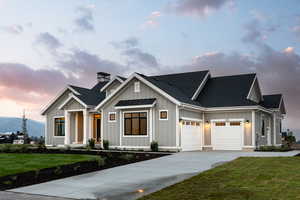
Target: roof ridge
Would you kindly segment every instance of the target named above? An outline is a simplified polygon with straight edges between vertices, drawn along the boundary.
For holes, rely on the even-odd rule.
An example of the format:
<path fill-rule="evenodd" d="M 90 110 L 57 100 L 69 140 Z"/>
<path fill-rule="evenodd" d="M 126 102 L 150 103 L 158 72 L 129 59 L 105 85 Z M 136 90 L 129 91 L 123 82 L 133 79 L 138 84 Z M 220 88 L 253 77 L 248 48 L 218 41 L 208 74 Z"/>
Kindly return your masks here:
<path fill-rule="evenodd" d="M 257 73 L 245 73 L 243 74 L 229 75 L 223 76 L 219 76 L 211 77 L 211 79 L 222 78 L 229 77 L 233 77 L 246 76 L 253 75 L 257 75 Z"/>
<path fill-rule="evenodd" d="M 69 84 L 68 85 L 68 86 L 73 87 L 80 88 L 81 89 L 85 89 L 90 90 L 92 89 L 82 87 Z"/>
<path fill-rule="evenodd" d="M 150 77 L 154 77 L 169 76 L 178 75 L 185 74 L 196 73 L 203 72 L 201 73 L 205 72 L 209 72 L 209 70 L 203 70 L 199 71 L 194 71 L 186 72 L 174 73 L 166 74 L 158 75 L 148 76 Z"/>

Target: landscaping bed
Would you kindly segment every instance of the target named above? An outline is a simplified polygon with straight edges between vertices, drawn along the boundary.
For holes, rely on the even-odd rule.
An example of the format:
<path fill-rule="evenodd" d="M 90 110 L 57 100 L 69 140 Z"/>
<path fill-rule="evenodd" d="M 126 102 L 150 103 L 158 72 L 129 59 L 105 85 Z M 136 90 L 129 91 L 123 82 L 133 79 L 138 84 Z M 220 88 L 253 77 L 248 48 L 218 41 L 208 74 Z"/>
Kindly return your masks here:
<path fill-rule="evenodd" d="M 260 146 L 259 148 L 255 149 L 255 151 L 262 152 L 285 152 L 294 150 L 290 147 L 286 145 L 282 145 L 280 146 Z"/>
<path fill-rule="evenodd" d="M 300 157 L 243 157 L 199 174 L 191 178 L 141 198 L 140 200 L 222 200 L 265 200 L 269 199 L 276 200 L 291 200 L 300 199 L 299 193 L 300 187 Z"/>
<path fill-rule="evenodd" d="M 25 186 L 67 177 L 109 168 L 128 164 L 151 159 L 160 157 L 169 154 L 139 152 L 105 151 L 91 151 L 81 150 L 59 149 L 50 149 L 30 148 L 26 150 L 26 154 L 22 153 L 0 153 L 0 190 L 12 189 L 18 187 Z M 73 162 L 71 158 L 68 161 L 68 157 L 73 157 Z M 44 160 L 49 160 L 47 165 Z M 45 157 L 49 157 L 49 159 L 45 159 Z M 24 159 L 25 156 L 29 159 Z M 67 160 L 67 163 L 62 161 Z M 81 159 L 75 159 L 77 158 L 83 158 Z"/>

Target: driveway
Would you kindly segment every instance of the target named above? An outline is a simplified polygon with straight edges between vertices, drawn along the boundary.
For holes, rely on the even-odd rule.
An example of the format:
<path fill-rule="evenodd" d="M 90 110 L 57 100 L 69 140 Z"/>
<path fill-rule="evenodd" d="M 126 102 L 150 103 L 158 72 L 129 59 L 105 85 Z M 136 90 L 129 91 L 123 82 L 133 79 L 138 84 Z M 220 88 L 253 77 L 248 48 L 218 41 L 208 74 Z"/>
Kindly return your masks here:
<path fill-rule="evenodd" d="M 159 158 L 141 162 L 85 174 L 39 184 L 15 189 L 10 191 L 15 192 L 54 196 L 68 198 L 80 199 L 123 200 L 135 199 L 143 195 L 156 191 L 173 184 L 181 181 L 225 162 L 230 161 L 242 156 L 263 156 L 267 157 L 282 156 L 293 156 L 300 153 L 300 151 L 284 152 L 249 152 L 217 151 L 211 152 L 183 152 Z"/>

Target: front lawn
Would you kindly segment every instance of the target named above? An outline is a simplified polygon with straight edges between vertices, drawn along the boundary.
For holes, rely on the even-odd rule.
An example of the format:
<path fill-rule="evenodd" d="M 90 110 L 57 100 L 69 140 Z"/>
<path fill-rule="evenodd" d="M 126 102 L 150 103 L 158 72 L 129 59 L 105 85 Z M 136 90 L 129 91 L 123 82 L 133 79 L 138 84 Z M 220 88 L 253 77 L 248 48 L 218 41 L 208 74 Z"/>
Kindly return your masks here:
<path fill-rule="evenodd" d="M 89 155 L 62 154 L 24 154 L 4 153 L 0 153 L 0 177 L 8 175 L 20 173 L 29 171 L 38 170 L 45 168 L 49 168 L 78 162 L 87 161 L 91 161 L 99 159 L 99 156 Z"/>
<path fill-rule="evenodd" d="M 212 200 L 270 200 L 268 199 L 277 200 L 291 200 L 300 199 L 300 157 L 285 157 L 265 158 L 243 157 L 210 170 L 184 181 L 142 198 L 139 200 Z"/>

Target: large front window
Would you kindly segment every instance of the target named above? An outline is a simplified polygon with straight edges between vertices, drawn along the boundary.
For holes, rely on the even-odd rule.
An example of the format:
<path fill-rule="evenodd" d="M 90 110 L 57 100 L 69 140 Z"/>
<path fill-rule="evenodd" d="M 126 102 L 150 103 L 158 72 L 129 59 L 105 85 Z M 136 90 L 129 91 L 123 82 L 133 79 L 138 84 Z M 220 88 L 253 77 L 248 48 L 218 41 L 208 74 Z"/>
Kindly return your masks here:
<path fill-rule="evenodd" d="M 127 136 L 133 136 L 137 135 L 137 136 L 141 135 L 142 136 L 147 135 L 147 112 L 135 112 L 131 113 L 125 113 L 124 116 L 124 135 Z"/>
<path fill-rule="evenodd" d="M 63 117 L 59 117 L 61 118 L 55 118 L 55 119 L 54 126 L 55 124 L 54 136 L 65 136 L 65 118 Z"/>

